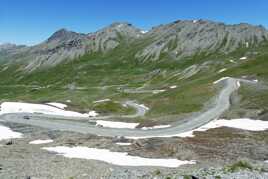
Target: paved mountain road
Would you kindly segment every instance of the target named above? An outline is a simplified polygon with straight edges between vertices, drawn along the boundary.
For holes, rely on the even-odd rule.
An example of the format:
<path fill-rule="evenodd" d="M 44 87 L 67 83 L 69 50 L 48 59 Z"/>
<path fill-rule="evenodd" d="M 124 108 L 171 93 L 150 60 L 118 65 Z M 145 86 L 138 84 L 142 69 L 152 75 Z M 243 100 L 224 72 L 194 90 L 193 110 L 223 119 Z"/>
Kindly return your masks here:
<path fill-rule="evenodd" d="M 230 97 L 233 92 L 239 88 L 238 79 L 228 78 L 223 80 L 224 86 L 215 99 L 215 104 L 211 108 L 204 112 L 198 115 L 187 118 L 184 123 L 180 124 L 176 124 L 176 121 L 170 128 L 154 129 L 149 130 L 133 129 L 126 129 L 106 128 L 102 128 L 91 125 L 86 122 L 65 120 L 62 116 L 62 120 L 54 119 L 49 116 L 44 115 L 42 116 L 36 116 L 31 114 L 32 117 L 28 120 L 22 118 L 26 114 L 5 114 L 0 117 L 2 121 L 25 124 L 35 126 L 46 128 L 53 130 L 69 131 L 87 134 L 93 134 L 103 136 L 108 136 L 112 137 L 115 136 L 119 136 L 143 138 L 158 137 L 164 137 L 175 136 L 181 133 L 193 130 L 205 124 L 218 117 L 225 111 L 230 107 Z"/>

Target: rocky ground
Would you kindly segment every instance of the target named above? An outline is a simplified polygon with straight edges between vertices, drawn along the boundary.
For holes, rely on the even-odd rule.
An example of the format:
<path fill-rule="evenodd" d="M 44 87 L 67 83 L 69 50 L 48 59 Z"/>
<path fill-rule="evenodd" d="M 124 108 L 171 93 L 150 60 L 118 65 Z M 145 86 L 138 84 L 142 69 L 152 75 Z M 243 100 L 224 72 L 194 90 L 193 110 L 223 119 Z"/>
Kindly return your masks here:
<path fill-rule="evenodd" d="M 7 145 L 8 141 L 1 141 L 0 152 L 0 178 L 6 179 L 21 178 L 55 178 L 59 179 L 84 178 L 180 178 L 186 178 L 192 175 L 200 177 L 211 178 L 217 178 L 214 176 L 219 176 L 222 178 L 268 178 L 268 166 L 263 161 L 268 160 L 268 131 L 260 132 L 249 132 L 241 130 L 226 128 L 212 129 L 207 132 L 201 132 L 195 133 L 197 137 L 189 138 L 161 138 L 137 140 L 129 140 L 113 138 L 109 138 L 90 135 L 84 135 L 76 133 L 53 131 L 35 127 L 15 124 L 6 123 L 3 125 L 11 127 L 14 130 L 23 133 L 24 137 L 20 139 L 14 139 L 12 145 Z M 159 158 L 177 158 L 183 160 L 197 160 L 197 165 L 187 165 L 176 168 L 146 167 L 124 167 L 111 165 L 103 162 L 93 160 L 71 159 L 60 156 L 46 151 L 40 148 L 49 146 L 82 146 L 111 149 L 112 151 L 127 152 L 131 155 Z M 30 141 L 38 139 L 49 139 L 53 139 L 54 143 L 35 145 L 29 144 Z M 127 142 L 132 142 L 131 146 L 120 146 L 114 143 L 122 141 Z M 247 161 L 247 164 L 239 163 L 229 167 L 224 167 L 238 161 Z"/>

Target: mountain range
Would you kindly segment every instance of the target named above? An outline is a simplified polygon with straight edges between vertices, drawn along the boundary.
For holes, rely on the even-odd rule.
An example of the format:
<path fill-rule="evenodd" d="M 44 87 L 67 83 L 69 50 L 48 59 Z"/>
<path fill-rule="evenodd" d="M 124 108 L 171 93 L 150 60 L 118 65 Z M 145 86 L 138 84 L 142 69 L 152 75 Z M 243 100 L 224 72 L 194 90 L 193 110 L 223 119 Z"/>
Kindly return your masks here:
<path fill-rule="evenodd" d="M 38 102 L 55 101 L 62 102 L 71 101 L 70 108 L 79 111 L 87 111 L 93 109 L 100 113 L 107 114 L 125 114 L 131 113 L 132 109 L 124 108 L 117 101 L 136 100 L 147 105 L 151 109 L 143 118 L 133 119 L 143 123 L 158 121 L 166 122 L 176 120 L 178 116 L 201 110 L 212 97 L 216 95 L 217 89 L 213 84 L 214 81 L 227 76 L 257 80 L 264 84 L 268 83 L 268 31 L 262 26 L 256 26 L 244 23 L 232 25 L 205 20 L 179 20 L 171 23 L 154 27 L 148 31 L 144 31 L 128 23 L 114 23 L 93 33 L 79 33 L 64 29 L 60 29 L 43 42 L 33 46 L 6 44 L 0 45 L 0 97 L 1 101 L 15 101 Z M 239 93 L 243 94 L 237 111 L 232 113 L 232 117 L 251 116 L 256 117 L 256 110 L 261 110 L 264 115 L 268 105 L 268 96 L 264 86 L 257 88 L 241 88 Z M 92 102 L 104 99 L 111 99 L 104 103 L 98 104 Z"/>
<path fill-rule="evenodd" d="M 153 61 L 160 60 L 163 55 L 168 56 L 170 60 L 179 60 L 183 58 L 203 53 L 208 55 L 214 53 L 221 53 L 228 54 L 240 48 L 249 48 L 260 44 L 268 40 L 268 31 L 262 26 L 255 26 L 244 23 L 233 25 L 228 25 L 221 23 L 203 20 L 179 20 L 165 25 L 161 25 L 154 27 L 148 32 L 143 31 L 129 23 L 114 23 L 107 27 L 95 32 L 86 34 L 70 31 L 66 29 L 61 29 L 54 33 L 45 41 L 37 45 L 31 46 L 17 46 L 13 44 L 4 44 L 0 46 L 1 61 L 5 63 L 18 63 L 22 64 L 21 70 L 29 71 L 33 71 L 39 68 L 54 66 L 62 62 L 73 60 L 81 56 L 98 52 L 105 53 L 113 50 L 121 45 L 126 46 L 124 48 L 135 49 L 133 56 L 138 62 Z M 137 50 L 137 43 L 141 44 Z"/>

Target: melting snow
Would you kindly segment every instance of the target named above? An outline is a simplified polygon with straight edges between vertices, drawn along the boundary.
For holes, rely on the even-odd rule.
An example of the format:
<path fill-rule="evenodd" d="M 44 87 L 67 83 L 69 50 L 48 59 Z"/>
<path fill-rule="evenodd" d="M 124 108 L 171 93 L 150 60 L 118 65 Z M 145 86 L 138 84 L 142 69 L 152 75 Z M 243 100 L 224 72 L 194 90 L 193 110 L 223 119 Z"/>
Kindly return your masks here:
<path fill-rule="evenodd" d="M 228 69 L 224 68 L 220 70 L 219 69 L 218 73 L 221 73 L 227 70 Z"/>
<path fill-rule="evenodd" d="M 53 142 L 53 140 L 49 139 L 45 140 L 35 140 L 28 143 L 30 144 L 44 144 Z"/>
<path fill-rule="evenodd" d="M 128 146 L 132 144 L 133 143 L 126 143 L 118 142 L 115 144 L 123 146 Z"/>
<path fill-rule="evenodd" d="M 97 113 L 92 111 L 86 114 L 87 113 L 84 114 L 72 111 L 67 111 L 63 109 L 59 109 L 59 108 L 43 104 L 33 104 L 29 103 L 13 102 L 5 102 L 1 104 L 1 109 L 0 114 L 11 113 L 39 113 L 51 115 L 65 116 L 72 117 L 88 117 L 97 115 Z"/>
<path fill-rule="evenodd" d="M 94 117 L 98 116 L 98 113 L 95 111 L 89 111 L 88 116 L 90 117 Z"/>
<path fill-rule="evenodd" d="M 141 30 L 140 32 L 143 34 L 147 33 L 149 31 L 145 30 Z"/>
<path fill-rule="evenodd" d="M 236 119 L 228 120 L 222 119 L 218 120 L 214 120 L 196 129 L 189 131 L 177 134 L 172 135 L 154 136 L 134 137 L 127 137 L 125 138 L 136 139 L 148 138 L 157 137 L 194 137 L 194 132 L 197 131 L 203 132 L 213 128 L 226 127 L 235 128 L 252 131 L 263 131 L 268 129 L 268 121 L 255 120 L 244 118 L 240 119 Z"/>
<path fill-rule="evenodd" d="M 100 120 L 96 120 L 96 126 L 99 126 L 111 128 L 128 128 L 132 129 L 136 128 L 139 124 L 140 123 L 132 123 L 118 122 L 108 121 Z"/>
<path fill-rule="evenodd" d="M 246 60 L 248 58 L 246 57 L 241 57 L 240 60 Z"/>
<path fill-rule="evenodd" d="M 65 104 L 53 102 L 49 103 L 46 103 L 46 104 L 57 107 L 63 109 L 67 107 L 67 105 Z"/>
<path fill-rule="evenodd" d="M 145 127 L 140 128 L 143 130 L 154 129 L 158 129 L 171 127 L 171 125 L 157 125 L 159 126 Z"/>
<path fill-rule="evenodd" d="M 17 132 L 12 131 L 10 128 L 4 126 L 0 126 L 0 140 L 10 139 L 15 138 L 22 138 L 22 134 Z"/>
<path fill-rule="evenodd" d="M 153 90 L 153 94 L 156 94 L 161 93 L 167 91 L 165 90 Z"/>
<path fill-rule="evenodd" d="M 231 77 L 223 77 L 221 78 L 220 79 L 213 82 L 213 84 L 215 84 L 219 83 L 219 82 L 229 78 Z"/>
<path fill-rule="evenodd" d="M 228 60 L 232 63 L 237 63 L 233 60 Z"/>
<path fill-rule="evenodd" d="M 106 149 L 100 149 L 77 146 L 79 147 L 72 147 L 58 146 L 56 147 L 47 147 L 42 149 L 44 149 L 51 152 L 55 152 L 65 157 L 70 158 L 74 158 L 87 159 L 103 161 L 109 163 L 116 165 L 123 166 L 151 166 L 172 167 L 178 167 L 182 165 L 189 164 L 194 164 L 197 162 L 193 161 L 183 161 L 175 159 L 162 159 L 146 158 L 135 156 L 131 156 L 127 154 L 129 153 L 116 152 L 112 152 Z"/>
<path fill-rule="evenodd" d="M 174 89 L 178 87 L 175 85 L 169 87 L 170 89 Z"/>
<path fill-rule="evenodd" d="M 111 99 L 101 99 L 103 100 L 99 100 L 92 102 L 94 103 L 98 103 L 111 101 Z"/>
<path fill-rule="evenodd" d="M 138 105 L 146 110 L 149 110 L 149 107 L 148 107 L 143 104 L 138 104 Z"/>

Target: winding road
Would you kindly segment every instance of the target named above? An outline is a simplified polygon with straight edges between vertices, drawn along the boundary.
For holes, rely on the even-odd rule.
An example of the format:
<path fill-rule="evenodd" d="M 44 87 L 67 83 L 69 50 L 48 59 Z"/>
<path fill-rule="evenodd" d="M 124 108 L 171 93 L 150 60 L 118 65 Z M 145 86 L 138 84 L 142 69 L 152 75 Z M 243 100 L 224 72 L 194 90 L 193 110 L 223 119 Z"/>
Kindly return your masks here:
<path fill-rule="evenodd" d="M 187 118 L 184 123 L 180 124 L 176 123 L 172 124 L 171 127 L 166 128 L 146 130 L 136 129 L 126 129 L 106 128 L 102 128 L 91 125 L 86 122 L 80 121 L 76 121 L 64 120 L 64 116 L 61 120 L 53 118 L 50 116 L 43 115 L 41 116 L 31 114 L 32 117 L 28 120 L 22 118 L 26 114 L 4 114 L 0 116 L 0 120 L 8 122 L 17 123 L 35 126 L 51 129 L 52 130 L 69 131 L 87 134 L 95 134 L 95 135 L 112 137 L 117 136 L 123 136 L 129 138 L 140 138 L 163 137 L 167 137 L 176 136 L 182 133 L 190 131 L 199 127 L 217 118 L 225 111 L 230 107 L 230 96 L 233 92 L 239 88 L 239 79 L 228 78 L 221 81 L 224 85 L 223 89 L 219 93 L 216 97 L 214 104 L 211 108 L 204 112 L 198 115 Z"/>
<path fill-rule="evenodd" d="M 125 115 L 115 116 L 117 115 L 101 116 L 92 117 L 89 119 L 93 121 L 98 120 L 103 120 L 113 118 L 135 118 L 144 116 L 148 109 L 144 106 L 136 103 L 137 102 L 131 101 L 126 101 L 122 103 L 122 105 L 129 106 L 135 109 L 137 111 L 133 114 Z"/>

